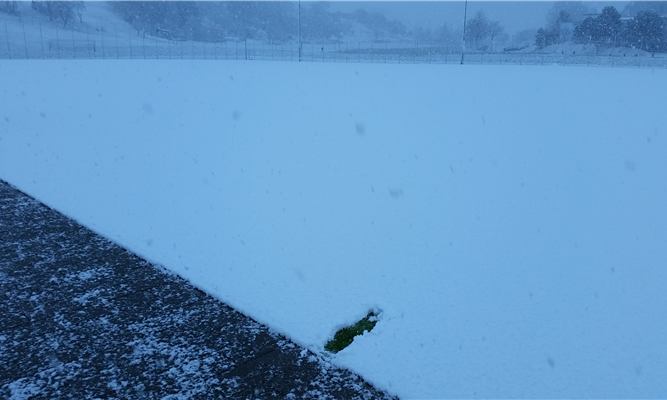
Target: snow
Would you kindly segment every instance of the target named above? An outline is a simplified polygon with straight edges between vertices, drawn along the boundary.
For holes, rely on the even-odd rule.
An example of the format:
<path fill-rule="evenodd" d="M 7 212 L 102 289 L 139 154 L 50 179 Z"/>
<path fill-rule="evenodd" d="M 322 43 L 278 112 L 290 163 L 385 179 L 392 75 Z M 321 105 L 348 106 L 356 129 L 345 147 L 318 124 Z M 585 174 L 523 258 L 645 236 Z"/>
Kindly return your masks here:
<path fill-rule="evenodd" d="M 563 67 L 422 65 L 124 60 L 42 61 L 0 61 L 0 178 L 151 261 L 159 263 L 214 296 L 308 348 L 320 352 L 338 328 L 358 321 L 372 309 L 382 310 L 375 328 L 329 360 L 357 372 L 377 387 L 406 398 L 663 397 L 667 391 L 667 324 L 663 315 L 667 305 L 667 123 L 666 70 Z"/>
<path fill-rule="evenodd" d="M 7 385 L 11 392 L 10 400 L 26 400 L 40 393 L 40 388 L 38 385 L 31 383 L 25 383 L 26 379 L 20 379 Z"/>

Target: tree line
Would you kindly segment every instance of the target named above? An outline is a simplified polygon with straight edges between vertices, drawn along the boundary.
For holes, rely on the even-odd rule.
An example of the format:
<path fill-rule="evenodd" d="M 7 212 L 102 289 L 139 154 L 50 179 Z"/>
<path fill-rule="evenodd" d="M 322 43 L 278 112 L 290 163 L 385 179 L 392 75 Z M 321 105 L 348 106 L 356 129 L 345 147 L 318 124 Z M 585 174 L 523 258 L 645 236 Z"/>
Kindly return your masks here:
<path fill-rule="evenodd" d="M 352 12 L 332 12 L 327 2 L 303 2 L 300 7 L 298 2 L 271 1 L 111 1 L 109 6 L 140 34 L 158 35 L 173 39 L 183 39 L 201 41 L 221 41 L 233 38 L 238 40 L 251 39 L 278 42 L 295 41 L 298 35 L 304 41 L 338 41 L 347 36 L 358 36 L 360 31 L 377 41 L 403 39 L 414 39 L 417 43 L 434 42 L 452 46 L 460 46 L 462 34 L 460 27 L 453 30 L 444 23 L 435 29 L 420 27 L 409 29 L 400 21 L 388 19 L 384 14 L 360 8 Z M 556 1 L 547 16 L 547 26 L 539 29 L 527 29 L 512 35 L 512 46 L 506 49 L 522 49 L 534 43 L 538 49 L 562 43 L 592 44 L 598 47 L 630 47 L 652 52 L 667 52 L 667 1 L 637 1 L 627 4 L 622 13 L 613 6 L 607 6 L 598 15 L 588 2 L 576 1 Z M 467 50 L 493 51 L 495 42 L 507 43 L 509 38 L 500 22 L 490 20 L 483 11 L 479 11 L 467 21 L 464 38 Z M 81 21 L 86 7 L 83 1 L 34 1 L 30 3 L 33 10 L 48 16 L 50 20 L 65 27 L 73 20 Z M 4 1 L 0 2 L 0 12 L 18 14 L 18 1 Z"/>
<path fill-rule="evenodd" d="M 154 34 L 158 30 L 168 30 L 176 37 L 201 41 L 219 41 L 229 38 L 281 41 L 294 40 L 300 34 L 303 40 L 338 40 L 344 36 L 353 32 L 353 24 L 357 23 L 367 28 L 375 39 L 388 36 L 400 37 L 411 33 L 402 22 L 387 19 L 384 14 L 359 9 L 350 13 L 332 12 L 327 2 L 305 2 L 299 7 L 297 2 L 273 1 L 228 1 L 218 2 L 196 1 L 115 1 L 110 3 L 116 13 L 139 32 Z"/>
<path fill-rule="evenodd" d="M 82 23 L 83 17 L 83 13 L 86 9 L 84 1 L 37 1 L 33 0 L 31 3 L 31 9 L 41 14 L 48 16 L 49 20 L 59 24 L 61 23 L 64 29 L 71 20 L 77 19 Z M 19 1 L 0 1 L 0 11 L 13 15 L 19 15 Z"/>
<path fill-rule="evenodd" d="M 595 44 L 598 48 L 619 47 L 626 47 L 639 49 L 651 52 L 667 52 L 667 16 L 661 14 L 656 6 L 663 2 L 647 2 L 652 4 L 636 4 L 641 2 L 635 2 L 630 4 L 636 12 L 635 16 L 623 18 L 620 12 L 613 6 L 607 6 L 597 15 L 589 14 L 578 24 L 574 24 L 575 18 L 568 10 L 560 10 L 547 28 L 539 28 L 535 37 L 535 45 L 540 49 L 550 45 L 568 42 L 580 44 Z M 642 10 L 642 6 L 651 8 Z"/>

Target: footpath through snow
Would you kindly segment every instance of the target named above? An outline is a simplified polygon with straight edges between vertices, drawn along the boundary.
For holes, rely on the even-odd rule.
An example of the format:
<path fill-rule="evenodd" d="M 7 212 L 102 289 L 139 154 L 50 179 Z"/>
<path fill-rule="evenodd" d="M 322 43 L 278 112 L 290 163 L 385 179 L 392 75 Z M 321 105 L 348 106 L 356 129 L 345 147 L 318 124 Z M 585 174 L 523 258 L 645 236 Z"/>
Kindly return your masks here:
<path fill-rule="evenodd" d="M 667 207 L 667 70 L 499 66 L 366 65 L 190 61 L 13 61 L 0 61 L 0 178 L 153 262 L 161 264 L 216 297 L 318 353 L 339 328 L 361 319 L 370 309 L 381 311 L 377 326 L 331 359 L 378 386 L 405 398 L 467 397 L 664 397 L 667 393 L 667 319 Z"/>

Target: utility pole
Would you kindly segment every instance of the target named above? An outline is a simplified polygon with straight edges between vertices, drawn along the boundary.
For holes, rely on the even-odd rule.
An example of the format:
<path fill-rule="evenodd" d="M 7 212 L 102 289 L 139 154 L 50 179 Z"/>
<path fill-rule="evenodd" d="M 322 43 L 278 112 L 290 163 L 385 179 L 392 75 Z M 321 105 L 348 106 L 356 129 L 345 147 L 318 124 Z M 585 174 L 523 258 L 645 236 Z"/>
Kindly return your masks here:
<path fill-rule="evenodd" d="M 464 63 L 464 54 L 466 50 L 466 45 L 465 41 L 466 31 L 467 11 L 467 5 L 468 1 L 467 0 L 465 1 L 464 16 L 463 32 L 462 39 L 462 49 L 461 60 L 460 64 L 463 65 Z"/>
<path fill-rule="evenodd" d="M 298 5 L 298 61 L 301 62 L 302 60 L 302 54 L 301 33 L 301 1 L 299 0 Z"/>

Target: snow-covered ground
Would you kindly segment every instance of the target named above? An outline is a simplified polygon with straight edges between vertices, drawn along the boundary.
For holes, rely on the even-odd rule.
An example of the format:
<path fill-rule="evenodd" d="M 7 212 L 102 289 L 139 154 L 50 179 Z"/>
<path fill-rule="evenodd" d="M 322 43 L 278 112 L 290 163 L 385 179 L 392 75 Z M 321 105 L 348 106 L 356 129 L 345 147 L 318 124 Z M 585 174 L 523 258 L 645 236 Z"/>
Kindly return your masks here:
<path fill-rule="evenodd" d="M 2 61 L 0 68 L 0 178 L 150 260 L 159 263 L 248 315 L 319 353 L 338 328 L 357 321 L 371 309 L 382 310 L 376 328 L 330 359 L 359 373 L 375 385 L 405 398 L 539 398 L 665 397 L 667 393 L 667 129 L 667 70 L 512 66 L 399 65 L 221 61 Z"/>

